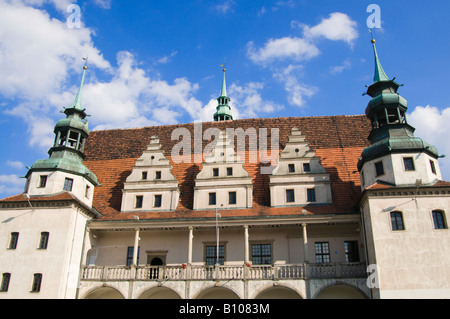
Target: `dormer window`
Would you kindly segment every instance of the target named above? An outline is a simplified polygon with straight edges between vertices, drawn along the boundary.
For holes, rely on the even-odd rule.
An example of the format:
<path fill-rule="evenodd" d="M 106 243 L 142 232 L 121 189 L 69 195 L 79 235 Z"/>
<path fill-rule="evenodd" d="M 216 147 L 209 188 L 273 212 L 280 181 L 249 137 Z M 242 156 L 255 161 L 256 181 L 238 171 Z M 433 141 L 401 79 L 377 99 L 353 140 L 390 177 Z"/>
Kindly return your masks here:
<path fill-rule="evenodd" d="M 288 172 L 290 173 L 294 173 L 295 171 L 295 165 L 293 164 L 288 164 Z"/>

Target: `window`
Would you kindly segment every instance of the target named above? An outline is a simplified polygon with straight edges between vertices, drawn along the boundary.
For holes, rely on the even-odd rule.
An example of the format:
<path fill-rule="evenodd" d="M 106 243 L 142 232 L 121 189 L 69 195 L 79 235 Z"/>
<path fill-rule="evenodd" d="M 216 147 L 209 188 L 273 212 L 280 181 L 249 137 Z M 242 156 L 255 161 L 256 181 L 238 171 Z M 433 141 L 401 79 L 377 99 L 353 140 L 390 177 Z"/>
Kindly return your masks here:
<path fill-rule="evenodd" d="M 40 177 L 39 188 L 45 188 L 47 180 L 47 175 L 41 175 Z"/>
<path fill-rule="evenodd" d="M 49 232 L 41 232 L 41 234 L 39 244 L 39 249 L 47 249 L 48 242 L 49 236 Z"/>
<path fill-rule="evenodd" d="M 252 263 L 256 265 L 270 265 L 272 262 L 271 244 L 253 244 L 252 247 Z"/>
<path fill-rule="evenodd" d="M 31 292 L 39 292 L 41 287 L 42 279 L 42 274 L 38 273 L 37 273 L 33 275 L 33 281 L 32 285 Z"/>
<path fill-rule="evenodd" d="M 127 253 L 126 266 L 131 266 L 133 262 L 134 247 L 130 246 L 129 248 L 128 246 Z M 138 247 L 137 262 L 137 266 L 139 263 L 139 261 L 140 247 Z"/>
<path fill-rule="evenodd" d="M 215 177 L 219 176 L 219 169 L 217 168 L 213 168 L 213 176 Z"/>
<path fill-rule="evenodd" d="M 404 230 L 404 227 L 402 213 L 400 212 L 392 212 L 390 213 L 391 219 L 392 230 L 396 231 L 399 230 Z"/>
<path fill-rule="evenodd" d="M 303 171 L 306 172 L 310 172 L 310 164 L 308 163 L 303 163 Z"/>
<path fill-rule="evenodd" d="M 233 168 L 232 167 L 228 167 L 227 170 L 227 176 L 232 176 L 233 174 Z"/>
<path fill-rule="evenodd" d="M 437 229 L 445 229 L 447 228 L 445 220 L 444 212 L 435 210 L 432 213 L 434 224 L 434 228 Z"/>
<path fill-rule="evenodd" d="M 229 197 L 229 204 L 231 205 L 236 204 L 236 192 L 230 192 L 228 193 Z"/>
<path fill-rule="evenodd" d="M 11 234 L 10 241 L 8 249 L 15 249 L 17 248 L 17 244 L 19 236 L 19 233 L 17 232 L 12 232 Z"/>
<path fill-rule="evenodd" d="M 329 243 L 327 242 L 316 242 L 315 245 L 316 263 L 328 263 L 330 262 Z"/>
<path fill-rule="evenodd" d="M 346 262 L 359 262 L 359 257 L 358 242 L 356 241 L 346 241 L 344 242 L 344 246 Z"/>
<path fill-rule="evenodd" d="M 155 178 L 156 180 L 160 180 L 161 178 L 161 171 L 156 171 L 155 174 Z"/>
<path fill-rule="evenodd" d="M 209 193 L 209 205 L 216 205 L 216 193 Z"/>
<path fill-rule="evenodd" d="M 142 180 L 147 180 L 148 173 L 146 172 L 148 171 L 143 171 L 141 175 L 142 179 L 141 177 Z"/>
<path fill-rule="evenodd" d="M 141 195 L 137 195 L 139 196 L 136 196 L 135 208 L 142 208 L 143 206 L 143 196 Z"/>
<path fill-rule="evenodd" d="M 89 198 L 90 190 L 90 186 L 86 185 L 85 192 L 85 197 L 88 198 Z"/>
<path fill-rule="evenodd" d="M 206 251 L 205 252 L 205 261 L 206 265 L 215 265 L 218 260 L 218 264 L 223 265 L 224 265 L 224 253 L 225 249 L 224 245 L 219 245 L 219 257 L 217 261 L 217 245 L 210 245 L 205 247 Z"/>
<path fill-rule="evenodd" d="M 7 292 L 9 287 L 9 285 L 11 274 L 9 273 L 3 273 L 2 278 L 2 280 L 0 288 L 0 292 Z"/>
<path fill-rule="evenodd" d="M 68 191 L 72 191 L 73 183 L 73 179 L 67 178 L 65 178 L 64 187 L 63 185 L 63 190 Z"/>
<path fill-rule="evenodd" d="M 295 202 L 295 199 L 294 190 L 292 189 L 288 190 L 286 190 L 286 202 L 289 203 Z"/>
<path fill-rule="evenodd" d="M 413 159 L 412 157 L 406 157 L 408 158 L 403 158 L 404 166 L 405 170 L 408 171 L 414 171 L 415 169 Z"/>
<path fill-rule="evenodd" d="M 383 164 L 380 160 L 380 162 L 375 163 L 376 176 L 379 176 L 384 174 L 384 169 Z"/>
<path fill-rule="evenodd" d="M 314 202 L 316 201 L 316 197 L 315 190 L 314 188 L 312 189 L 307 189 L 307 201 L 310 202 Z"/>
<path fill-rule="evenodd" d="M 155 195 L 154 198 L 154 207 L 161 207 L 162 203 L 162 195 Z"/>
<path fill-rule="evenodd" d="M 288 164 L 288 172 L 291 173 L 295 172 L 295 165 L 293 164 Z"/>
<path fill-rule="evenodd" d="M 432 173 L 435 174 L 436 174 L 436 170 L 434 161 L 432 160 L 430 160 L 430 164 Z"/>

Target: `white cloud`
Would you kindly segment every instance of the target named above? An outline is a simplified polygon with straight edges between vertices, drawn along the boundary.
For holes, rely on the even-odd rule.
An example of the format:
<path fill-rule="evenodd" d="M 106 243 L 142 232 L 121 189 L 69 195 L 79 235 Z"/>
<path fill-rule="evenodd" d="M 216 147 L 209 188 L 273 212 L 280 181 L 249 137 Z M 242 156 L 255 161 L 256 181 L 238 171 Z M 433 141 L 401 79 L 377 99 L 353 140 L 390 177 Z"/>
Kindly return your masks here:
<path fill-rule="evenodd" d="M 301 38 L 295 37 L 285 37 L 277 39 L 269 39 L 263 48 L 256 50 L 253 42 L 249 42 L 247 46 L 247 53 L 251 60 L 256 63 L 261 63 L 265 64 L 274 60 L 287 59 L 292 59 L 296 61 L 311 59 L 320 53 L 319 49 L 314 45 Z"/>
<path fill-rule="evenodd" d="M 337 74 L 342 73 L 343 71 L 351 68 L 351 62 L 347 59 L 340 65 L 331 67 L 330 70 L 330 74 L 334 75 Z"/>
<path fill-rule="evenodd" d="M 356 21 L 351 20 L 349 16 L 343 13 L 336 12 L 330 14 L 329 18 L 324 19 L 317 25 L 313 27 L 304 26 L 303 29 L 304 37 L 310 39 L 319 38 L 323 37 L 329 40 L 338 41 L 346 41 L 350 46 L 358 36 L 357 25 Z"/>
<path fill-rule="evenodd" d="M 450 107 L 442 109 L 428 105 L 426 106 L 416 106 L 414 110 L 408 115 L 408 123 L 416 128 L 415 135 L 416 136 L 433 145 L 438 149 L 440 155 L 445 153 L 446 157 L 439 160 L 442 176 L 444 180 L 450 181 L 450 139 L 448 138 L 450 135 L 450 127 L 448 124 L 450 121 Z"/>
<path fill-rule="evenodd" d="M 25 166 L 22 162 L 18 161 L 12 161 L 8 160 L 6 163 L 6 165 L 13 168 L 18 170 L 21 169 L 25 168 Z"/>
<path fill-rule="evenodd" d="M 104 9 L 110 9 L 111 7 L 111 0 L 93 0 L 94 4 L 95 4 L 100 7 Z"/>
<path fill-rule="evenodd" d="M 21 178 L 18 175 L 12 174 L 8 175 L 0 175 L 0 193 L 2 198 L 6 196 L 17 195 L 15 194 L 21 193 L 24 191 L 25 179 Z"/>
<path fill-rule="evenodd" d="M 236 4 L 234 0 L 226 0 L 215 6 L 215 8 L 219 14 L 225 14 L 231 11 L 235 5 Z"/>

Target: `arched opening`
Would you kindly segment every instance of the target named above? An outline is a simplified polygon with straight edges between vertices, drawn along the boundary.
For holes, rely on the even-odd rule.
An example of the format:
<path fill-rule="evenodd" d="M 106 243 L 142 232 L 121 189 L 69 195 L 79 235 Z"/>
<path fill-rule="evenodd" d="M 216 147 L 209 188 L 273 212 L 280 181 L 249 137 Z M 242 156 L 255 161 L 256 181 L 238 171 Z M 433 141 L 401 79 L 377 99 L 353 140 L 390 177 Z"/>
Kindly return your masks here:
<path fill-rule="evenodd" d="M 102 287 L 97 289 L 96 289 L 89 293 L 84 299 L 124 299 L 123 295 L 120 292 L 113 288 L 109 287 Z"/>
<path fill-rule="evenodd" d="M 240 297 L 230 290 L 226 288 L 220 287 L 215 287 L 207 289 L 199 294 L 196 299 L 240 299 L 238 298 Z"/>
<path fill-rule="evenodd" d="M 302 299 L 302 298 L 298 293 L 291 289 L 287 287 L 273 287 L 265 290 L 258 294 L 255 298 L 256 299 Z"/>
<path fill-rule="evenodd" d="M 316 299 L 366 299 L 366 296 L 356 288 L 344 285 L 334 285 L 336 286 L 331 286 L 324 289 L 316 296 Z"/>
<path fill-rule="evenodd" d="M 174 291 L 166 287 L 158 287 L 151 289 L 143 293 L 138 299 L 181 299 L 181 297 Z"/>
<path fill-rule="evenodd" d="M 162 266 L 163 264 L 163 260 L 161 259 L 162 258 L 156 257 L 152 259 L 150 265 L 153 266 Z"/>

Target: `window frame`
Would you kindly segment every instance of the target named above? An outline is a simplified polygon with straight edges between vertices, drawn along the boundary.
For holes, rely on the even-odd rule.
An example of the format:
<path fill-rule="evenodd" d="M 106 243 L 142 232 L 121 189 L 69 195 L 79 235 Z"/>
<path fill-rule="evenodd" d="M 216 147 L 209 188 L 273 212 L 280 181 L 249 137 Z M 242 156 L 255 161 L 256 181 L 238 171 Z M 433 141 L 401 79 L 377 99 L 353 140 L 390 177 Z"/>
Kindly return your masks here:
<path fill-rule="evenodd" d="M 251 256 L 252 264 L 255 265 L 272 265 L 273 263 L 273 246 L 271 242 L 254 242 L 256 243 L 251 243 Z M 267 254 L 267 249 L 265 250 L 262 248 L 267 248 L 268 246 L 268 252 Z M 258 250 L 260 251 L 255 251 L 255 247 Z M 259 258 L 261 259 L 259 260 L 255 260 Z"/>
<path fill-rule="evenodd" d="M 403 162 L 404 170 L 407 171 L 415 171 L 415 165 L 413 157 L 403 157 Z"/>
<path fill-rule="evenodd" d="M 134 248 L 134 246 L 128 246 L 127 249 L 126 266 L 131 266 L 133 262 Z M 137 261 L 137 265 L 139 265 L 140 250 L 140 246 L 138 246 Z"/>
<path fill-rule="evenodd" d="M 347 240 L 349 241 L 344 241 L 344 248 L 345 258 L 346 262 L 360 262 L 359 251 L 359 245 L 357 240 Z"/>
<path fill-rule="evenodd" d="M 228 192 L 228 204 L 231 205 L 236 205 L 237 203 L 237 192 L 235 191 L 232 191 Z M 231 195 L 234 194 L 233 196 Z M 233 202 L 232 200 L 233 198 Z"/>
<path fill-rule="evenodd" d="M 295 203 L 295 190 L 293 189 L 286 189 L 285 191 L 285 195 L 286 203 Z M 287 195 L 290 194 L 292 195 Z"/>
<path fill-rule="evenodd" d="M 217 204 L 217 196 L 216 192 L 209 192 L 208 195 L 208 204 L 209 206 L 213 206 Z M 212 202 L 213 197 L 214 199 Z"/>
<path fill-rule="evenodd" d="M 42 283 L 42 279 L 43 277 L 42 273 L 36 273 L 32 275 L 34 276 L 33 277 L 32 286 L 30 292 L 35 293 L 36 293 L 40 292 Z"/>
<path fill-rule="evenodd" d="M 391 213 L 390 211 L 390 216 L 391 230 L 394 231 L 404 231 L 405 229 L 405 225 L 403 215 L 404 214 L 400 211 L 392 211 Z"/>
<path fill-rule="evenodd" d="M 209 243 L 205 243 L 204 248 L 204 262 L 206 266 L 212 266 L 216 265 L 217 257 L 217 244 Z M 224 265 L 225 261 L 225 259 L 226 253 L 225 255 L 226 245 L 223 243 L 219 243 L 219 257 L 218 259 L 219 265 Z"/>
<path fill-rule="evenodd" d="M 218 177 L 219 175 L 219 168 L 213 168 L 212 171 L 213 169 L 212 174 L 213 177 Z"/>
<path fill-rule="evenodd" d="M 40 175 L 39 184 L 38 188 L 45 188 L 46 186 L 47 181 L 48 179 L 48 175 Z"/>
<path fill-rule="evenodd" d="M 227 174 L 227 176 L 233 176 L 233 167 L 228 167 L 226 168 Z"/>
<path fill-rule="evenodd" d="M 315 253 L 316 263 L 321 264 L 326 264 L 331 262 L 331 260 L 329 242 L 315 242 Z"/>
<path fill-rule="evenodd" d="M 295 164 L 291 164 L 293 163 L 289 164 L 288 165 L 288 173 L 295 173 Z"/>
<path fill-rule="evenodd" d="M 385 174 L 383 161 L 379 161 L 375 163 L 374 162 L 375 170 L 375 175 L 376 177 L 381 176 Z"/>
<path fill-rule="evenodd" d="M 142 195 L 136 195 L 135 198 L 135 206 L 134 208 L 138 209 L 143 208 L 143 202 L 144 196 Z"/>
<path fill-rule="evenodd" d="M 19 236 L 19 232 L 11 232 L 10 235 L 10 240 L 8 246 L 8 250 L 13 250 L 17 249 L 17 247 Z"/>
<path fill-rule="evenodd" d="M 8 292 L 10 280 L 11 278 L 11 273 L 7 273 L 7 272 L 2 274 L 2 280 L 0 286 L 0 292 Z"/>
<path fill-rule="evenodd" d="M 71 192 L 73 189 L 74 180 L 71 178 L 66 177 L 64 181 L 63 190 L 66 191 Z"/>
<path fill-rule="evenodd" d="M 153 207 L 156 208 L 161 208 L 162 206 L 162 194 L 155 194 L 154 196 L 154 200 Z M 159 204 L 157 200 L 157 199 L 158 197 L 159 199 Z M 158 203 L 159 205 L 157 205 Z"/>
<path fill-rule="evenodd" d="M 316 192 L 315 188 L 308 188 L 307 191 L 307 202 L 316 202 L 317 200 L 316 196 Z"/>
<path fill-rule="evenodd" d="M 432 214 L 433 225 L 435 230 L 439 230 L 448 229 L 445 213 L 443 210 L 435 209 L 437 210 L 432 210 L 431 214 Z M 441 220 L 437 220 L 436 216 L 440 216 Z"/>

